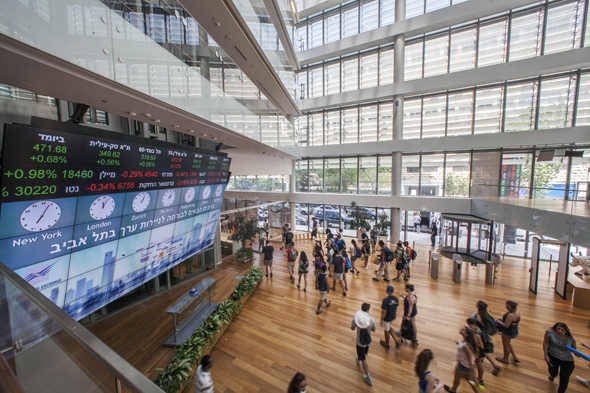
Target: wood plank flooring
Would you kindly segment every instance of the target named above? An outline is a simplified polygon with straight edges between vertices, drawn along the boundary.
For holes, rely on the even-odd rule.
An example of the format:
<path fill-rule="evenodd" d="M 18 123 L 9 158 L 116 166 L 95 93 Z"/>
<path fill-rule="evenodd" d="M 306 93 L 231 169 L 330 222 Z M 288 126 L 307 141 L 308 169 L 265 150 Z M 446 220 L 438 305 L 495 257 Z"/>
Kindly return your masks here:
<path fill-rule="evenodd" d="M 530 260 L 507 258 L 499 268 L 496 286 L 485 286 L 485 268 L 463 265 L 463 283 L 457 286 L 451 279 L 451 260 L 442 259 L 437 281 L 429 279 L 427 268 L 428 248 L 417 246 L 418 258 L 413 264 L 411 283 L 415 285 L 418 302 L 417 328 L 420 345 L 416 350 L 404 345 L 398 353 L 378 344 L 384 333 L 379 327 L 374 334 L 368 360 L 373 382 L 372 389 L 362 381 L 362 368 L 355 364 L 355 332 L 350 331 L 350 321 L 363 302 L 372 303 L 371 314 L 379 324 L 381 300 L 385 297 L 386 283 L 376 283 L 371 280 L 374 268 L 372 264 L 357 277 L 348 276 L 349 295 L 344 298 L 340 290 L 330 292 L 331 307 L 318 316 L 314 313 L 320 295 L 314 288 L 314 276 L 309 274 L 307 293 L 289 281 L 285 259 L 275 242 L 274 278 L 265 278 L 211 353 L 216 362 L 212 372 L 216 392 L 285 392 L 292 376 L 299 371 L 307 376 L 308 392 L 414 392 L 418 390 L 413 370 L 416 355 L 423 349 L 432 349 L 436 358 L 431 366 L 436 375 L 447 384 L 452 384 L 456 346 L 454 341 L 460 339 L 458 331 L 472 313 L 478 300 L 486 301 L 494 318 L 503 316 L 505 300 L 518 301 L 522 318 L 519 337 L 512 342 L 522 364 L 505 366 L 498 377 L 491 376 L 491 366 L 486 362 L 484 379 L 487 392 L 557 392 L 557 383 L 548 382 L 542 348 L 543 332 L 558 321 L 567 323 L 577 341 L 590 343 L 590 330 L 585 326 L 590 316 L 587 311 L 576 309 L 553 292 L 554 273 L 548 278 L 548 263 L 542 263 L 539 275 L 539 292 L 537 297 L 528 290 Z M 172 352 L 160 345 L 171 332 L 171 321 L 162 311 L 193 284 L 185 283 L 180 286 L 89 326 L 95 334 L 151 379 L 157 375 L 155 367 L 163 367 Z M 249 267 L 226 260 L 218 270 L 210 273 L 220 280 L 218 287 L 219 296 L 224 285 L 230 294 L 234 276 Z M 576 367 L 567 392 L 590 392 L 574 379 L 577 374 L 589 380 L 590 370 L 587 363 L 576 358 Z M 302 240 L 296 247 L 310 254 L 311 242 Z M 501 338 L 494 336 L 496 355 L 502 354 Z M 255 253 L 253 264 L 263 268 L 261 256 Z M 470 388 L 463 382 L 457 391 L 470 392 Z M 393 282 L 396 292 L 403 289 L 403 283 Z M 394 328 L 399 329 L 401 310 Z"/>

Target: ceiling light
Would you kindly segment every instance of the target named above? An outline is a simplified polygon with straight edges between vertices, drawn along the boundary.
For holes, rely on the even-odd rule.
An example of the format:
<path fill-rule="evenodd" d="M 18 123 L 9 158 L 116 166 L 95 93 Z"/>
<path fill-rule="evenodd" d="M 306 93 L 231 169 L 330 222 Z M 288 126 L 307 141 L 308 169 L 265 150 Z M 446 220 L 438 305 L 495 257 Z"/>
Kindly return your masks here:
<path fill-rule="evenodd" d="M 151 117 L 151 114 L 149 113 L 145 113 L 144 116 L 147 117 Z"/>
<path fill-rule="evenodd" d="M 203 133 L 200 135 L 205 137 L 208 135 L 204 133 Z"/>
<path fill-rule="evenodd" d="M 189 130 L 190 133 L 194 133 L 194 130 Z"/>
<path fill-rule="evenodd" d="M 162 120 L 156 119 L 155 118 L 155 123 L 160 123 L 161 121 Z"/>
<path fill-rule="evenodd" d="M 135 112 L 129 112 L 129 115 L 133 117 L 134 117 L 138 114 Z"/>
<path fill-rule="evenodd" d="M 179 128 L 179 125 L 174 125 L 173 127 L 175 128 Z"/>

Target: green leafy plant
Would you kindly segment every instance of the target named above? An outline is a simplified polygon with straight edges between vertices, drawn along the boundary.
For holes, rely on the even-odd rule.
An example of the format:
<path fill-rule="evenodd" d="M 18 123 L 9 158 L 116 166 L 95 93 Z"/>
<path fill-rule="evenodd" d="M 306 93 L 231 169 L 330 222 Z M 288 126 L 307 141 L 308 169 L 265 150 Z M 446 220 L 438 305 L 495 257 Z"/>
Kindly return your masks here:
<path fill-rule="evenodd" d="M 253 260 L 253 251 L 251 248 L 241 247 L 236 254 L 236 258 L 239 260 L 245 261 L 249 261 Z"/>
<path fill-rule="evenodd" d="M 253 256 L 253 253 L 251 249 L 247 255 L 245 250 L 248 240 L 251 244 L 259 232 L 257 217 L 248 218 L 239 212 L 235 214 L 234 228 L 235 232 L 230 236 L 232 236 L 232 240 L 241 242 L 242 247 L 237 251 L 237 257 L 240 258 L 240 255 L 245 256 L 249 256 L 249 259 L 243 259 L 246 260 L 252 260 Z"/>
<path fill-rule="evenodd" d="M 351 205 L 351 210 L 350 217 L 352 218 L 351 225 L 351 229 L 361 230 L 363 228 L 370 228 L 370 224 L 368 220 L 368 215 L 366 210 L 359 208 L 356 202 L 352 200 Z"/>
<path fill-rule="evenodd" d="M 175 354 L 166 368 L 158 368 L 160 373 L 154 383 L 167 393 L 173 393 L 181 391 L 185 386 L 190 385 L 195 368 L 205 349 L 212 348 L 223 326 L 228 324 L 238 315 L 243 304 L 239 302 L 243 297 L 253 292 L 262 278 L 263 272 L 259 267 L 252 267 L 244 276 L 230 297 L 218 305 L 208 318 L 202 324 L 180 347 L 176 348 Z"/>
<path fill-rule="evenodd" d="M 377 220 L 376 226 L 380 236 L 387 236 L 389 227 L 391 226 L 391 222 L 388 217 L 386 213 L 381 213 L 378 217 L 378 222 Z"/>

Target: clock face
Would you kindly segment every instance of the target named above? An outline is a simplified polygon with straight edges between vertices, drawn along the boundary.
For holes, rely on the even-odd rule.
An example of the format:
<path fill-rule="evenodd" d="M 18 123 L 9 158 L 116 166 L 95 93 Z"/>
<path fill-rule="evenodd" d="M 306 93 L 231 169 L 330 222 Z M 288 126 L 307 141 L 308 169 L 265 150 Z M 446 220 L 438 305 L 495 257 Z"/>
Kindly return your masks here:
<path fill-rule="evenodd" d="M 50 228 L 58 222 L 61 214 L 61 209 L 57 204 L 47 201 L 41 201 L 32 204 L 25 209 L 21 215 L 20 223 L 23 228 L 29 231 L 36 232 L 46 230 Z"/>
<path fill-rule="evenodd" d="M 211 195 L 211 186 L 205 186 L 202 193 L 202 199 L 208 199 Z"/>
<path fill-rule="evenodd" d="M 216 197 L 220 197 L 223 191 L 223 185 L 217 185 L 215 191 L 215 195 Z"/>
<path fill-rule="evenodd" d="M 149 206 L 150 202 L 150 195 L 146 192 L 141 192 L 135 196 L 132 203 L 132 207 L 135 212 L 141 212 L 145 210 Z"/>
<path fill-rule="evenodd" d="M 109 196 L 101 196 L 96 198 L 92 204 L 91 204 L 89 212 L 92 218 L 96 220 L 103 220 L 109 217 L 113 212 L 115 208 L 115 202 L 113 198 Z"/>
<path fill-rule="evenodd" d="M 163 206 L 167 207 L 172 205 L 175 199 L 176 195 L 176 194 L 174 190 L 167 190 L 164 194 L 162 198 L 162 202 Z"/>
<path fill-rule="evenodd" d="M 194 188 L 189 188 L 186 192 L 184 196 L 184 199 L 186 203 L 190 203 L 194 198 L 195 196 L 195 192 Z"/>

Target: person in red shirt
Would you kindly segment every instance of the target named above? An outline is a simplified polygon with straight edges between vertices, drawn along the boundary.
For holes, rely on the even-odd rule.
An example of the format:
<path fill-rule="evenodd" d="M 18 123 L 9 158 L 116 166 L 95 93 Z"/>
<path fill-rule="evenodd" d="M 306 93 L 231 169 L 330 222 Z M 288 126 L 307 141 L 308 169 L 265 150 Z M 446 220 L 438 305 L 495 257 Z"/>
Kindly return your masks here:
<path fill-rule="evenodd" d="M 299 255 L 298 251 L 295 248 L 295 243 L 291 241 L 290 247 L 286 250 L 287 262 L 287 266 L 290 277 L 290 281 L 291 280 L 293 284 L 295 280 L 293 274 L 294 274 L 294 270 L 295 264 L 298 259 Z"/>
<path fill-rule="evenodd" d="M 404 241 L 403 246 L 404 244 L 406 254 L 408 255 L 408 262 L 406 270 L 405 268 L 406 277 L 409 279 L 410 277 L 410 264 L 413 260 L 412 258 L 413 254 L 413 250 L 412 249 L 407 241 Z"/>

